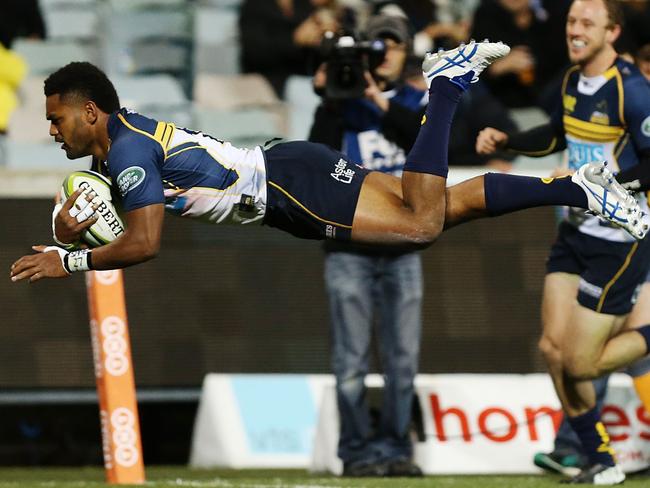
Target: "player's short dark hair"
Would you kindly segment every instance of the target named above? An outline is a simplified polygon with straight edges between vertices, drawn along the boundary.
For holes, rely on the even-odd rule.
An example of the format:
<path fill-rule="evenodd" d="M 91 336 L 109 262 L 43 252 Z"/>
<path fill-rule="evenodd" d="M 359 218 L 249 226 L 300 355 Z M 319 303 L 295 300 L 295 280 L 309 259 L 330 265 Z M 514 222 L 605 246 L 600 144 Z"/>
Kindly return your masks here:
<path fill-rule="evenodd" d="M 617 25 L 622 28 L 624 25 L 624 17 L 622 9 L 619 0 L 602 0 L 605 7 L 608 13 L 609 21 L 608 27 L 612 27 Z"/>
<path fill-rule="evenodd" d="M 93 101 L 99 109 L 109 114 L 120 109 L 119 97 L 112 83 L 101 69 L 88 62 L 71 62 L 50 75 L 44 82 L 44 91 L 46 96 L 58 94 L 62 97 L 75 96 Z"/>
<path fill-rule="evenodd" d="M 624 17 L 622 9 L 619 0 L 601 0 L 608 14 L 609 21 L 607 27 L 611 28 L 617 25 L 622 28 L 624 25 Z M 573 0 L 574 2 L 579 0 Z"/>

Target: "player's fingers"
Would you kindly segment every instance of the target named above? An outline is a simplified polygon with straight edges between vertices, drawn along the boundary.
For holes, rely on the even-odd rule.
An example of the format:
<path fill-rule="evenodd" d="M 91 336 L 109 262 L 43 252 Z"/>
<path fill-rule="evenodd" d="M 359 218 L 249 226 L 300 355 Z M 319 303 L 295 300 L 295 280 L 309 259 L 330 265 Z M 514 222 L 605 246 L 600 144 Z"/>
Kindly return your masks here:
<path fill-rule="evenodd" d="M 69 211 L 70 216 L 73 217 L 77 217 L 85 208 L 89 206 L 90 202 L 85 198 L 77 198 L 77 200 L 74 205 Z"/>
<path fill-rule="evenodd" d="M 62 209 L 69 210 L 71 209 L 75 202 L 78 196 L 82 193 L 82 189 L 76 189 L 70 196 L 63 204 Z"/>
<path fill-rule="evenodd" d="M 43 252 L 43 250 L 48 246 L 42 245 L 36 245 L 32 246 L 32 249 L 38 252 Z"/>
<path fill-rule="evenodd" d="M 76 230 L 76 231 L 80 232 L 87 229 L 88 228 L 95 224 L 99 218 L 99 214 L 95 213 L 84 221 L 77 225 Z"/>
<path fill-rule="evenodd" d="M 37 266 L 32 266 L 25 268 L 21 267 L 19 271 L 12 271 L 11 280 L 14 282 L 23 280 L 30 277 L 38 271 Z"/>
<path fill-rule="evenodd" d="M 42 272 L 38 271 L 37 271 L 29 277 L 29 283 L 33 283 L 45 277 Z"/>
<path fill-rule="evenodd" d="M 81 223 L 85 221 L 94 214 L 96 210 L 96 206 L 88 203 L 87 201 L 87 205 L 76 215 L 75 219 L 76 217 L 77 222 Z"/>

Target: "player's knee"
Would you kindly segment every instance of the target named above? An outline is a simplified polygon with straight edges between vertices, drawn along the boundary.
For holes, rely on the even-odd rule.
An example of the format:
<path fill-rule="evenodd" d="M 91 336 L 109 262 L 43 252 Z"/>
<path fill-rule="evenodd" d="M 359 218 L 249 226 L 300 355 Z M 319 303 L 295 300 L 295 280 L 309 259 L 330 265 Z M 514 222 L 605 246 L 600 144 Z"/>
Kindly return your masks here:
<path fill-rule="evenodd" d="M 425 249 L 434 243 L 440 235 L 443 229 L 441 224 L 436 222 L 424 222 L 416 220 L 405 236 L 411 246 L 416 249 Z"/>
<path fill-rule="evenodd" d="M 569 357 L 564 362 L 564 370 L 567 376 L 574 380 L 582 381 L 585 380 L 591 380 L 602 376 L 597 364 L 591 362 Z"/>
<path fill-rule="evenodd" d="M 548 366 L 553 365 L 561 366 L 562 356 L 561 350 L 551 339 L 546 336 L 542 336 L 538 343 L 538 348 L 545 360 Z"/>

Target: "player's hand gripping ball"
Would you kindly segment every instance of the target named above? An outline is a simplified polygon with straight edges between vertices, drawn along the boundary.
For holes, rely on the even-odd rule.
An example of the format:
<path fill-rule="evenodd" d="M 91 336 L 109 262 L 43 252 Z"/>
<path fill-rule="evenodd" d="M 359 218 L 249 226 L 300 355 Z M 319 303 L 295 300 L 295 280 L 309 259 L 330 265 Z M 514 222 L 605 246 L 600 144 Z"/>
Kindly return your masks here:
<path fill-rule="evenodd" d="M 108 244 L 124 233 L 126 227 L 114 203 L 110 180 L 101 174 L 88 170 L 72 172 L 63 182 L 61 191 L 62 203 L 70 197 L 77 189 L 81 189 L 83 193 L 77 199 L 70 211 L 71 215 L 81 221 L 93 214 L 93 205 L 97 208 L 94 212 L 97 217 L 97 221 L 82 233 L 81 238 L 83 242 L 92 248 Z M 93 191 L 95 196 L 88 205 L 85 197 Z"/>

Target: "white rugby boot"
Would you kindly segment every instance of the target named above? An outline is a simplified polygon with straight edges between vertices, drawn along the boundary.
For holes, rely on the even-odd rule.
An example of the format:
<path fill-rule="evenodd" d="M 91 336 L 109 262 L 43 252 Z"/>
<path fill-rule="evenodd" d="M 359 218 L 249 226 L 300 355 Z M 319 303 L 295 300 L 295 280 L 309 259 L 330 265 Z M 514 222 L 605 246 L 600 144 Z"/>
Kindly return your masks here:
<path fill-rule="evenodd" d="M 641 210 L 638 203 L 632 194 L 625 189 L 616 180 L 614 176 L 609 170 L 606 162 L 592 162 L 581 166 L 572 176 L 572 181 L 580 186 L 587 196 L 589 210 L 604 219 L 623 228 L 631 235 L 638 240 L 644 239 L 649 227 L 648 218 Z"/>
<path fill-rule="evenodd" d="M 596 464 L 584 469 L 579 475 L 578 475 L 568 480 L 562 480 L 561 484 L 589 484 L 594 485 L 607 486 L 623 484 L 626 478 L 625 474 L 622 470 L 619 465 L 611 466 L 600 464 Z"/>
<path fill-rule="evenodd" d="M 423 74 L 429 87 L 433 78 L 440 76 L 447 77 L 465 90 L 470 83 L 478 81 L 479 74 L 494 61 L 507 55 L 510 51 L 510 47 L 502 42 L 492 43 L 486 40 L 482 42 L 476 42 L 472 40 L 467 44 L 463 44 L 452 50 L 441 50 L 435 53 L 426 53 L 422 66 Z"/>

